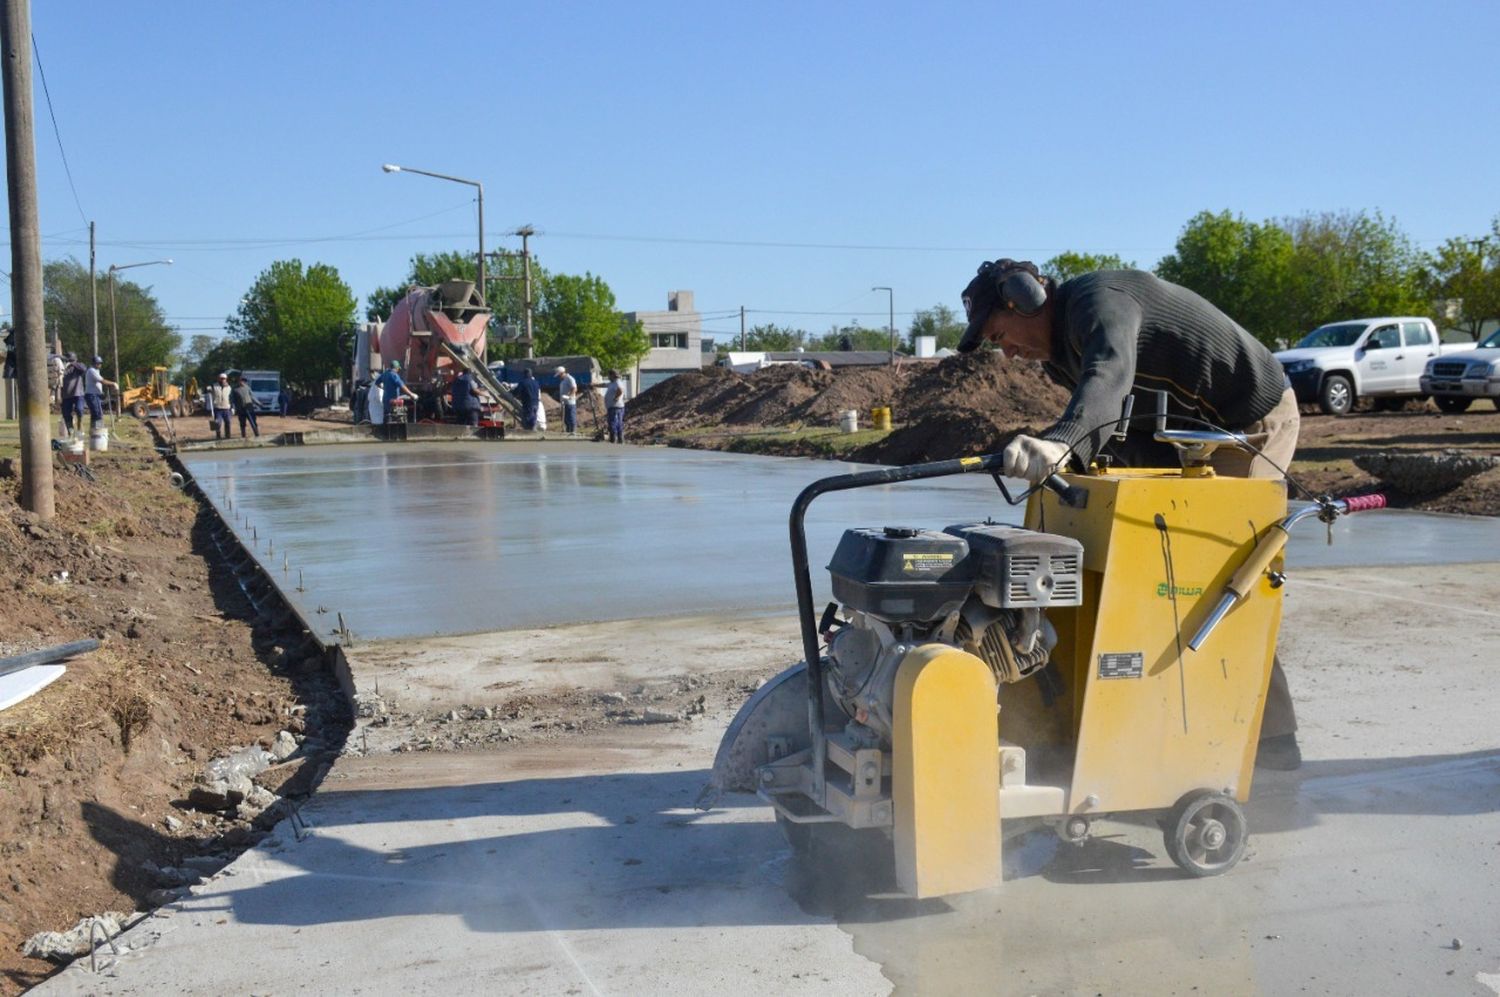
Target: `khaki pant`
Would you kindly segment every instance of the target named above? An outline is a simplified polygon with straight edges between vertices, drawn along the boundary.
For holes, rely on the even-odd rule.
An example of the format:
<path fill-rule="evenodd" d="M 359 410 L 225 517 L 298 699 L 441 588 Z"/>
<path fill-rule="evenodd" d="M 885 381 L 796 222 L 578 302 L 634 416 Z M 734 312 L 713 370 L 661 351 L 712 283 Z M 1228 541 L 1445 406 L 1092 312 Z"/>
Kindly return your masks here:
<path fill-rule="evenodd" d="M 1240 430 L 1252 445 L 1262 452 L 1263 458 L 1235 448 L 1220 448 L 1212 455 L 1211 464 L 1217 474 L 1230 477 L 1283 478 L 1295 451 L 1300 423 L 1300 417 L 1294 392 L 1287 387 L 1278 404 L 1261 420 Z M 1293 704 L 1284 671 L 1278 656 L 1274 657 L 1261 731 L 1262 738 L 1293 734 L 1297 728 Z"/>

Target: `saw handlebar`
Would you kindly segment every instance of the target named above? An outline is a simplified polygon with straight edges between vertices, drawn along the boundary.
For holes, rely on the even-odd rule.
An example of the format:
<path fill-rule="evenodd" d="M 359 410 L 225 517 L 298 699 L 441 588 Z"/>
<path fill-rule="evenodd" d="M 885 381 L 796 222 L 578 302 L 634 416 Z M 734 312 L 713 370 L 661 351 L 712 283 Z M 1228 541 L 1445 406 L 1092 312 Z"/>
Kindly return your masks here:
<path fill-rule="evenodd" d="M 1251 553 L 1231 577 L 1220 600 L 1187 646 L 1196 652 L 1232 608 L 1249 595 L 1255 582 L 1284 547 L 1289 537 L 1289 530 L 1298 522 L 1313 515 L 1328 524 L 1341 515 L 1382 508 L 1387 504 L 1384 494 L 1375 493 L 1336 500 L 1326 498 L 1287 516 L 1269 528 Z"/>

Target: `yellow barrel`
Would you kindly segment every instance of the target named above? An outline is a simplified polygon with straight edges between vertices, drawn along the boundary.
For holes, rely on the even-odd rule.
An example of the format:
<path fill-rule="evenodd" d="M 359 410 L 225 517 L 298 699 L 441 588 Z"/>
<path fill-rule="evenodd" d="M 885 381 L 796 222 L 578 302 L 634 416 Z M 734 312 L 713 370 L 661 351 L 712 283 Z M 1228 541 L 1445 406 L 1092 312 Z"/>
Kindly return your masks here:
<path fill-rule="evenodd" d="M 892 429 L 892 420 L 891 409 L 885 406 L 873 407 L 871 412 L 872 420 L 872 425 L 874 429 L 888 431 Z"/>

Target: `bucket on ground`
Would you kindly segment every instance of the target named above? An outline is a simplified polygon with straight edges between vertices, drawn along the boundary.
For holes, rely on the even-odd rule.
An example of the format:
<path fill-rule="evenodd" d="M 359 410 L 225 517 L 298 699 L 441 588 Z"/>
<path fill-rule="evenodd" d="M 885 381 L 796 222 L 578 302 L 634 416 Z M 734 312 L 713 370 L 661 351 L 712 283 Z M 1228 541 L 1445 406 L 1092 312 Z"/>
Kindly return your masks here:
<path fill-rule="evenodd" d="M 103 452 L 108 450 L 109 434 L 108 426 L 99 425 L 92 428 L 90 432 L 90 440 L 89 445 L 91 449 L 97 452 Z"/>
<path fill-rule="evenodd" d="M 66 439 L 63 444 L 61 454 L 65 462 L 72 463 L 86 463 L 87 457 L 84 440 L 80 434 Z"/>
<path fill-rule="evenodd" d="M 876 430 L 887 431 L 892 430 L 892 418 L 891 409 L 887 406 L 878 406 L 871 409 L 871 416 L 872 428 Z"/>
<path fill-rule="evenodd" d="M 858 410 L 846 410 L 842 412 L 840 419 L 840 425 L 842 433 L 854 433 L 858 431 Z"/>

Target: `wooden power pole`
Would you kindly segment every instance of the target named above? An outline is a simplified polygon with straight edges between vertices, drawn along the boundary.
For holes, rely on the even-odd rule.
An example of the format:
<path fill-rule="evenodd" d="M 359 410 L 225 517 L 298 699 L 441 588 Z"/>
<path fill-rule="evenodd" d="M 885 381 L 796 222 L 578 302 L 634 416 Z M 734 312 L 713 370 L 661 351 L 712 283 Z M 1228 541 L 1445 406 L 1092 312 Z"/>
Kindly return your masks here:
<path fill-rule="evenodd" d="M 47 522 L 55 513 L 49 416 L 49 402 L 34 144 L 29 0 L 3 0 L 3 20 L 0 24 L 0 56 L 2 63 L 12 265 L 11 277 L 18 361 L 17 369 L 20 406 L 21 505 Z"/>

